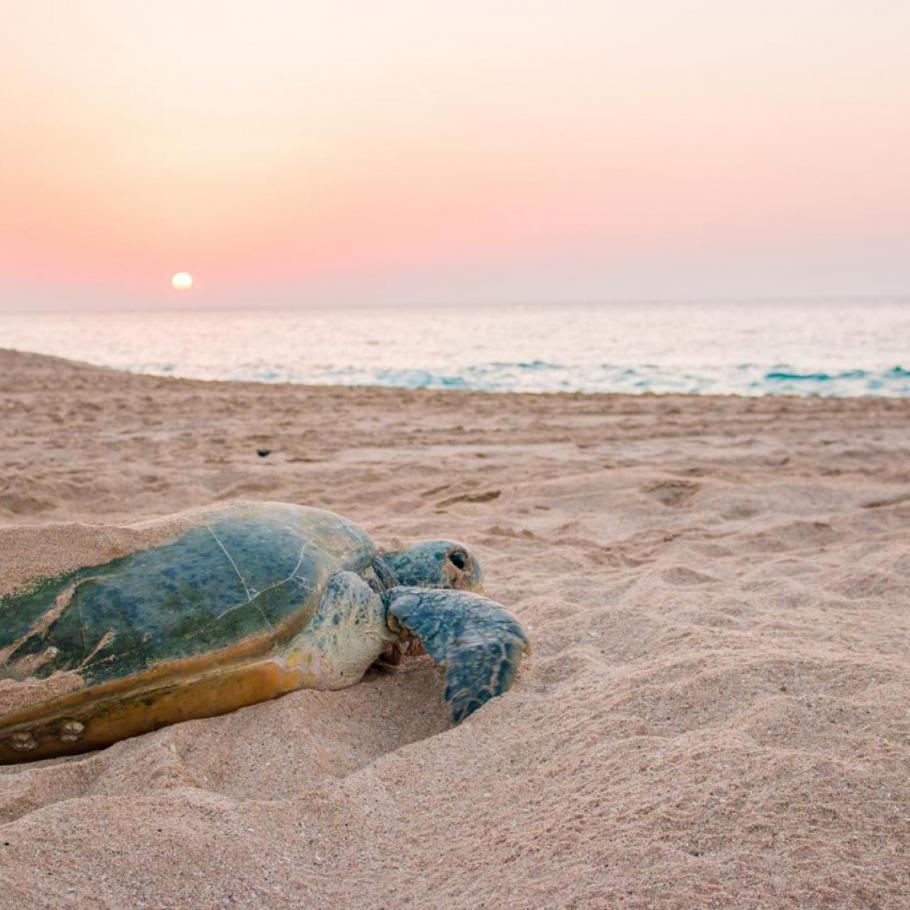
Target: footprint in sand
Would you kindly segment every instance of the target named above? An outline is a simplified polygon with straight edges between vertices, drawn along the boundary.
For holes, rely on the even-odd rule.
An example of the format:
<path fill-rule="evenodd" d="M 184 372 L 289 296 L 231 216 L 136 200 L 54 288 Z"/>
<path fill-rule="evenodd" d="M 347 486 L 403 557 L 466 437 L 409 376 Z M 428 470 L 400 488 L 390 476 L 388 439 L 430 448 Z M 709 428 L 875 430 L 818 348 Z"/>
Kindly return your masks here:
<path fill-rule="evenodd" d="M 643 485 L 640 489 L 641 492 L 668 507 L 675 507 L 683 505 L 694 497 L 701 487 L 699 483 L 683 480 L 664 480 Z"/>
<path fill-rule="evenodd" d="M 660 577 L 663 581 L 671 585 L 689 587 L 719 582 L 719 579 L 709 575 L 701 573 L 683 566 L 673 566 L 661 572 Z"/>
<path fill-rule="evenodd" d="M 501 494 L 500 490 L 494 489 L 476 493 L 469 493 L 453 496 L 439 501 L 435 504 L 439 508 L 446 507 L 460 502 L 475 503 L 482 503 L 489 502 L 498 498 Z"/>
<path fill-rule="evenodd" d="M 873 597 L 883 597 L 899 589 L 907 586 L 889 573 L 871 570 L 858 570 L 845 573 L 834 579 L 830 586 L 832 590 L 851 600 L 863 600 Z"/>

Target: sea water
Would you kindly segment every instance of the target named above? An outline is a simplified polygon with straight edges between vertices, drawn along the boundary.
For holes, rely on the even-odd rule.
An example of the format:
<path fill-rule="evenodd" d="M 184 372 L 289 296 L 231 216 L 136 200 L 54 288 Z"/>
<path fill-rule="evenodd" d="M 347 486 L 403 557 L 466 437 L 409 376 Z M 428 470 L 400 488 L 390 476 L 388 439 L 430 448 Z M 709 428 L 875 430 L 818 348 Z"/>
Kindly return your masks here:
<path fill-rule="evenodd" d="M 476 306 L 333 307 L 246 311 L 185 311 L 0 315 L 0 346 L 40 352 L 138 372 L 204 379 L 321 384 L 372 384 L 407 387 L 498 391 L 661 392 L 858 396 L 867 395 L 910 396 L 910 300 L 814 301 L 627 303 Z"/>

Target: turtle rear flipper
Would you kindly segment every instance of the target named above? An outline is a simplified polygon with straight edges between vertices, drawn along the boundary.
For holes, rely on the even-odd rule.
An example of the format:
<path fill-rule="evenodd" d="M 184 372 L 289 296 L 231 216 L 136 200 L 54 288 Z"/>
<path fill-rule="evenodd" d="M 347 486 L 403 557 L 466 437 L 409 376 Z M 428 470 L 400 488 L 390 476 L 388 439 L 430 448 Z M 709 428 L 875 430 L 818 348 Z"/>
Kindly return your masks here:
<path fill-rule="evenodd" d="M 396 587 L 387 592 L 388 613 L 403 630 L 419 640 L 431 657 L 446 668 L 445 698 L 449 702 L 452 719 L 459 722 L 492 698 L 502 694 L 511 686 L 523 653 L 529 648 L 529 640 L 519 621 L 499 604 L 485 598 L 465 592 L 403 587 Z"/>

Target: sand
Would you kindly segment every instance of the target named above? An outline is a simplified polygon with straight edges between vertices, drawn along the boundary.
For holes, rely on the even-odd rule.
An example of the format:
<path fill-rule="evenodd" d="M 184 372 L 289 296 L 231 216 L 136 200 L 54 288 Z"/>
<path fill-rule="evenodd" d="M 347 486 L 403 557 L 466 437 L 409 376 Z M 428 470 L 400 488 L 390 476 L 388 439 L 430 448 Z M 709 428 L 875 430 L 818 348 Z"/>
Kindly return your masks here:
<path fill-rule="evenodd" d="M 3 907 L 636 908 L 901 908 L 910 902 L 910 401 L 483 394 L 201 383 L 121 374 L 34 355 L 0 352 L 0 541 L 0 586 L 41 565 L 42 552 L 13 542 L 10 527 L 69 522 L 123 523 L 234 498 L 287 500 L 330 508 L 360 522 L 381 545 L 446 534 L 475 546 L 485 564 L 488 593 L 521 616 L 536 644 L 514 688 L 453 729 L 446 719 L 440 675 L 426 657 L 410 658 L 398 675 L 374 673 L 349 691 L 297 693 L 229 715 L 167 728 L 86 756 L 0 768 L 0 903 Z"/>

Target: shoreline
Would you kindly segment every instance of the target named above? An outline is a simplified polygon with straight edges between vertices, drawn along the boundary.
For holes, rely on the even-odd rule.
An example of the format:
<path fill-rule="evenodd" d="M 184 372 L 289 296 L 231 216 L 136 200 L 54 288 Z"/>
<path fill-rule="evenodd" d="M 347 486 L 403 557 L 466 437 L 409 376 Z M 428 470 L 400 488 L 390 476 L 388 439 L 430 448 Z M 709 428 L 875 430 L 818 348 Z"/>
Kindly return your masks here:
<path fill-rule="evenodd" d="M 770 399 L 787 401 L 810 400 L 835 401 L 899 401 L 910 400 L 910 394 L 880 395 L 875 394 L 851 395 L 827 395 L 812 393 L 800 394 L 792 392 L 757 392 L 753 395 L 734 392 L 689 392 L 644 390 L 640 392 L 617 391 L 480 389 L 458 387 L 410 386 L 379 383 L 313 383 L 246 379 L 214 379 L 187 377 L 163 372 L 153 373 L 14 348 L 0 347 L 0 369 L 6 369 L 13 358 L 38 358 L 81 369 L 107 371 L 118 375 L 208 385 L 247 386 L 270 388 L 290 388 L 363 391 L 379 389 L 395 393 L 455 393 L 461 395 L 549 397 L 558 398 L 588 398 L 669 399 L 673 398 L 701 400 L 729 399 L 747 401 Z"/>
<path fill-rule="evenodd" d="M 356 687 L 330 692 L 302 691 L 222 716 L 168 727 L 83 756 L 0 768 L 0 869 L 9 905 L 76 906 L 267 906 L 488 908 L 732 907 L 904 909 L 910 886 L 910 741 L 905 720 L 910 688 L 910 399 L 473 392 L 187 380 L 121 372 L 41 355 L 0 350 L 0 418 L 7 442 L 0 452 L 0 586 L 41 566 L 29 529 L 41 524 L 123 525 L 201 505 L 241 498 L 297 502 L 331 509 L 359 523 L 381 547 L 439 536 L 463 541 L 480 553 L 488 595 L 517 613 L 535 645 L 512 690 L 453 728 L 446 718 L 440 673 L 427 658 L 411 658 L 394 674 L 369 673 Z"/>

